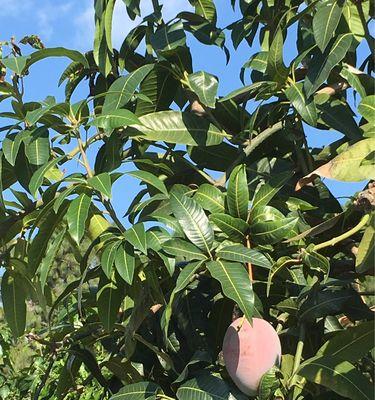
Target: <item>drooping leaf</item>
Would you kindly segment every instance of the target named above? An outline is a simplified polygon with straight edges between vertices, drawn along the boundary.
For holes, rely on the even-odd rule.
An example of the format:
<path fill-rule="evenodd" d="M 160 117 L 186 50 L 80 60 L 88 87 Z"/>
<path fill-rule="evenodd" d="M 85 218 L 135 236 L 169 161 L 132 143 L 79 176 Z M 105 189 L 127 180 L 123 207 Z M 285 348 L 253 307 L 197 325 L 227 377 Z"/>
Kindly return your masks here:
<path fill-rule="evenodd" d="M 14 337 L 16 338 L 24 334 L 26 322 L 26 295 L 25 284 L 22 278 L 17 274 L 6 271 L 2 277 L 1 282 L 1 295 L 5 318 L 11 330 Z"/>
<path fill-rule="evenodd" d="M 354 400 L 371 400 L 374 395 L 373 385 L 349 362 L 333 356 L 324 356 L 322 357 L 316 357 L 308 360 L 303 363 L 298 371 L 299 375 L 314 383 L 324 386 L 344 397 Z"/>
<path fill-rule="evenodd" d="M 135 260 L 133 248 L 127 243 L 125 243 L 117 247 L 115 258 L 115 267 L 122 279 L 130 285 L 133 283 L 133 280 L 135 268 Z"/>
<path fill-rule="evenodd" d="M 324 52 L 319 54 L 311 60 L 311 67 L 309 70 L 305 80 L 304 87 L 307 97 L 309 97 L 326 81 L 331 71 L 345 56 L 351 45 L 353 36 L 350 33 L 339 35 L 332 45 L 328 46 Z"/>
<path fill-rule="evenodd" d="M 213 0 L 189 0 L 189 1 L 195 8 L 195 13 L 201 16 L 212 23 L 215 24 L 216 20 L 216 8 Z"/>
<path fill-rule="evenodd" d="M 143 223 L 139 223 L 134 225 L 124 233 L 124 236 L 126 240 L 130 243 L 137 249 L 141 251 L 142 253 L 147 254 L 147 239 L 146 234 Z"/>
<path fill-rule="evenodd" d="M 42 166 L 35 172 L 31 178 L 29 185 L 30 193 L 36 198 L 37 194 L 39 188 L 42 184 L 44 177 L 48 171 L 54 167 L 58 162 L 62 160 L 65 156 L 61 156 L 50 161 Z"/>
<path fill-rule="evenodd" d="M 215 105 L 218 87 L 218 81 L 216 77 L 203 71 L 199 71 L 188 76 L 188 82 L 192 90 L 198 97 L 201 103 L 210 108 L 215 108 Z"/>
<path fill-rule="evenodd" d="M 152 141 L 162 141 L 170 143 L 176 143 L 194 146 L 200 145 L 209 146 L 220 144 L 224 139 L 230 136 L 221 131 L 207 120 L 201 118 L 190 112 L 168 111 L 162 111 L 139 117 L 142 125 L 129 127 L 126 131 L 130 136 Z"/>
<path fill-rule="evenodd" d="M 312 126 L 316 126 L 317 122 L 317 112 L 315 104 L 313 99 L 306 99 L 306 98 L 303 92 L 303 83 L 292 83 L 285 91 L 286 96 L 297 111 L 301 116 L 308 124 Z"/>
<path fill-rule="evenodd" d="M 25 57 L 21 56 L 22 57 L 10 57 L 2 59 L 1 58 L 1 63 L 6 67 L 13 71 L 14 72 L 18 75 L 23 75 L 23 72 L 28 61 L 29 57 Z"/>
<path fill-rule="evenodd" d="M 233 169 L 229 178 L 228 184 L 227 195 L 227 203 L 229 212 L 232 216 L 236 218 L 240 218 L 246 221 L 248 216 L 249 191 L 248 189 L 246 171 L 246 165 L 239 165 Z"/>
<path fill-rule="evenodd" d="M 69 228 L 69 233 L 76 243 L 79 244 L 84 234 L 86 225 L 87 218 L 89 213 L 89 209 L 91 204 L 91 197 L 83 193 L 81 195 L 72 201 L 68 209 L 67 214 L 67 220 Z"/>
<path fill-rule="evenodd" d="M 196 201 L 175 190 L 175 191 L 170 192 L 170 206 L 176 218 L 180 224 L 189 240 L 199 248 L 209 254 L 214 238 L 214 233 L 209 221 L 202 208 Z"/>
<path fill-rule="evenodd" d="M 315 39 L 318 46 L 323 53 L 330 40 L 334 34 L 342 14 L 344 1 L 337 0 L 329 1 L 321 1 L 313 18 L 313 30 Z"/>
<path fill-rule="evenodd" d="M 216 252 L 216 256 L 222 258 L 226 260 L 245 263 L 250 263 L 254 265 L 269 269 L 271 268 L 271 264 L 269 260 L 260 252 L 256 250 L 247 248 L 242 245 L 233 245 L 227 246 L 221 248 Z"/>
<path fill-rule="evenodd" d="M 370 95 L 372 96 L 368 96 L 364 97 L 358 107 L 358 110 L 360 113 L 369 123 L 374 124 L 375 122 L 375 95 Z"/>
<path fill-rule="evenodd" d="M 225 295 L 236 302 L 248 321 L 251 321 L 254 310 L 254 295 L 251 282 L 248 274 L 243 265 L 236 263 L 231 263 L 218 260 L 220 261 L 212 261 L 207 264 L 207 267 L 212 277 L 219 281 Z"/>

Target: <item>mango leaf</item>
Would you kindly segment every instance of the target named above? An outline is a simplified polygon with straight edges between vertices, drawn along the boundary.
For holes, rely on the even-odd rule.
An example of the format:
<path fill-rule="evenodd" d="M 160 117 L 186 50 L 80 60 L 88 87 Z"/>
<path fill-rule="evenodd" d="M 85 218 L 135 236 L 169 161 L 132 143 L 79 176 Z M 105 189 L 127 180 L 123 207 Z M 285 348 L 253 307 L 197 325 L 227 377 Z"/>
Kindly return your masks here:
<path fill-rule="evenodd" d="M 358 252 L 356 256 L 356 270 L 360 273 L 364 273 L 373 268 L 373 261 L 375 257 L 375 230 L 373 222 L 374 221 L 373 218 L 368 227 L 366 228 L 358 248 Z"/>
<path fill-rule="evenodd" d="M 311 270 L 319 271 L 317 272 L 323 273 L 324 276 L 328 276 L 330 267 L 330 264 L 328 259 L 322 255 L 314 251 L 313 249 L 308 248 L 303 252 L 302 256 L 302 260 L 306 266 L 307 265 Z"/>
<path fill-rule="evenodd" d="M 72 201 L 68 209 L 67 214 L 67 220 L 69 228 L 69 234 L 77 244 L 79 244 L 84 234 L 86 225 L 87 218 L 89 213 L 89 209 L 91 204 L 91 197 L 83 193 L 81 195 Z"/>
<path fill-rule="evenodd" d="M 210 250 L 214 239 L 214 233 L 207 217 L 202 208 L 195 200 L 188 197 L 176 190 L 170 191 L 170 204 L 172 211 L 182 228 L 184 232 L 190 241 L 208 254 L 210 254 Z"/>
<path fill-rule="evenodd" d="M 142 253 L 147 254 L 147 241 L 146 234 L 143 223 L 139 223 L 134 225 L 124 233 L 124 235 L 125 239 L 137 249 L 141 251 Z"/>
<path fill-rule="evenodd" d="M 238 166 L 234 168 L 230 175 L 228 183 L 227 196 L 227 202 L 229 213 L 234 217 L 242 219 L 246 222 L 248 215 L 249 191 L 248 189 L 246 171 L 246 165 L 238 165 Z"/>
<path fill-rule="evenodd" d="M 271 399 L 276 390 L 281 386 L 280 377 L 281 374 L 278 367 L 274 366 L 263 375 L 260 381 L 258 390 L 259 396 L 259 400 L 267 400 Z"/>
<path fill-rule="evenodd" d="M 31 54 L 27 61 L 27 68 L 28 68 L 35 63 L 43 59 L 51 57 L 66 57 L 70 59 L 74 62 L 80 63 L 85 68 L 89 68 L 88 62 L 85 56 L 81 53 L 75 50 L 72 50 L 61 47 L 55 48 L 48 48 L 39 50 Z"/>
<path fill-rule="evenodd" d="M 251 282 L 248 274 L 244 266 L 238 263 L 231 263 L 220 261 L 212 261 L 207 264 L 207 267 L 212 277 L 220 282 L 223 292 L 226 296 L 236 302 L 248 321 L 251 321 L 254 310 L 254 295 Z"/>
<path fill-rule="evenodd" d="M 44 164 L 49 160 L 50 156 L 50 152 L 49 133 L 47 128 L 43 127 L 42 128 L 38 128 L 32 132 L 24 138 L 25 148 L 25 153 L 30 163 L 36 165 L 40 165 Z"/>
<path fill-rule="evenodd" d="M 245 239 L 245 234 L 248 230 L 249 226 L 243 219 L 235 218 L 229 215 L 221 213 L 216 213 L 209 216 L 209 220 L 214 223 L 217 227 L 233 241 L 241 242 Z"/>
<path fill-rule="evenodd" d="M 261 97 L 262 94 L 266 94 L 273 93 L 278 88 L 278 83 L 273 81 L 259 81 L 236 90 L 231 92 L 227 95 L 219 99 L 219 102 L 225 102 L 232 99 L 236 102 L 240 103 L 244 102 L 253 97 Z"/>
<path fill-rule="evenodd" d="M 173 238 L 162 243 L 162 249 L 167 253 L 174 256 L 179 257 L 184 257 L 187 261 L 198 260 L 204 260 L 208 257 L 197 247 L 191 243 L 179 238 Z"/>
<path fill-rule="evenodd" d="M 182 21 L 180 21 L 170 25 L 164 25 L 160 27 L 150 36 L 150 40 L 152 47 L 156 53 L 161 53 L 173 50 L 180 46 L 184 46 L 186 42 L 186 35 L 184 30 Z"/>
<path fill-rule="evenodd" d="M 23 132 L 18 132 L 18 133 L 6 136 L 3 140 L 2 143 L 2 148 L 4 155 L 5 159 L 9 162 L 10 165 L 14 166 L 20 146 L 23 140 L 25 135 L 24 136 Z"/>
<path fill-rule="evenodd" d="M 156 384 L 151 382 L 139 382 L 134 384 L 126 385 L 122 388 L 121 388 L 119 392 L 111 397 L 110 400 L 152 400 L 156 399 L 156 395 L 162 392 L 160 387 Z"/>
<path fill-rule="evenodd" d="M 121 77 L 116 80 L 110 87 L 106 95 L 105 100 L 103 106 L 102 113 L 109 114 L 114 111 L 121 108 L 129 102 L 134 94 L 137 88 L 142 81 L 154 67 L 154 64 L 147 64 L 137 69 L 129 74 L 125 77 Z"/>
<path fill-rule="evenodd" d="M 142 125 L 129 127 L 126 131 L 129 136 L 136 137 L 152 141 L 162 141 L 170 143 L 190 145 L 193 146 L 210 146 L 220 144 L 225 138 L 229 138 L 230 136 L 221 131 L 207 120 L 201 118 L 193 113 L 188 112 L 170 111 L 162 111 L 143 116 L 139 118 Z"/>
<path fill-rule="evenodd" d="M 332 69 L 339 64 L 340 61 L 344 58 L 352 43 L 353 34 L 347 33 L 338 36 L 336 40 L 322 53 L 320 53 L 313 58 L 311 62 L 311 68 L 309 68 L 304 85 L 306 96 L 309 97 L 326 81 Z"/>
<path fill-rule="evenodd" d="M 222 247 L 216 252 L 216 256 L 222 258 L 226 260 L 239 262 L 246 263 L 250 263 L 254 265 L 269 269 L 271 268 L 271 264 L 269 260 L 260 252 L 254 249 L 250 249 L 242 245 L 231 245 Z"/>
<path fill-rule="evenodd" d="M 203 71 L 200 71 L 189 75 L 187 80 L 191 89 L 198 97 L 201 103 L 210 108 L 215 108 L 216 99 L 218 87 L 218 81 L 216 77 Z"/>
<path fill-rule="evenodd" d="M 342 14 L 344 1 L 338 0 L 326 0 L 319 3 L 318 4 L 317 10 L 313 18 L 313 31 L 316 42 L 321 51 L 324 52 L 324 51 L 330 40 L 334 35 L 336 29 L 340 20 Z"/>
<path fill-rule="evenodd" d="M 116 269 L 122 279 L 130 285 L 132 285 L 133 281 L 134 274 L 135 268 L 135 262 L 134 251 L 132 247 L 127 243 L 123 243 L 122 245 L 118 246 L 116 251 L 115 260 L 114 259 Z"/>
<path fill-rule="evenodd" d="M 304 362 L 296 373 L 301 376 L 312 382 L 326 387 L 344 397 L 354 400 L 369 400 L 373 399 L 374 395 L 373 385 L 349 362 L 333 356 L 325 356 L 321 357 L 315 357 Z"/>
<path fill-rule="evenodd" d="M 217 188 L 212 185 L 208 184 L 204 184 L 199 187 L 194 196 L 194 200 L 198 202 L 203 208 L 211 213 L 225 213 L 225 195 Z"/>
<path fill-rule="evenodd" d="M 120 241 L 114 241 L 105 246 L 105 247 L 102 252 L 100 260 L 102 269 L 107 278 L 110 279 L 113 273 L 113 266 L 115 261 L 117 250 L 121 243 Z"/>
<path fill-rule="evenodd" d="M 218 376 L 206 374 L 202 374 L 184 383 L 177 391 L 177 400 L 230 400 L 234 399 L 239 400 L 246 400 L 248 397 L 239 392 Z"/>
<path fill-rule="evenodd" d="M 250 226 L 250 234 L 251 238 L 255 243 L 260 244 L 273 244 L 278 242 L 289 237 L 293 230 L 296 226 L 298 222 L 298 218 L 290 217 L 271 221 L 267 221 L 259 222 L 255 223 Z"/>
<path fill-rule="evenodd" d="M 5 318 L 15 339 L 24 334 L 26 322 L 26 298 L 25 283 L 20 275 L 6 271 L 2 277 L 1 282 L 1 296 Z"/>
<path fill-rule="evenodd" d="M 361 181 L 367 179 L 372 179 L 375 175 L 375 165 L 370 163 L 371 164 L 362 163 L 363 160 L 375 150 L 375 138 L 369 138 L 360 141 L 350 146 L 333 159 L 299 180 L 296 186 L 296 190 L 298 190 L 307 184 L 315 180 L 318 176 L 341 181 L 352 182 Z"/>
<path fill-rule="evenodd" d="M 111 189 L 112 185 L 111 178 L 109 174 L 105 172 L 94 176 L 95 177 L 89 178 L 87 182 L 89 186 L 103 194 L 105 196 L 109 198 L 111 197 Z"/>
<path fill-rule="evenodd" d="M 278 29 L 272 41 L 270 48 L 268 52 L 268 61 L 266 70 L 266 74 L 272 77 L 274 81 L 281 82 L 279 83 L 284 83 L 288 75 L 288 70 L 285 66 L 283 60 L 283 46 L 284 44 L 283 33 L 281 29 Z"/>
<path fill-rule="evenodd" d="M 216 8 L 213 0 L 189 0 L 190 4 L 194 6 L 195 8 L 195 14 L 197 14 L 214 24 L 216 23 Z"/>
<path fill-rule="evenodd" d="M 367 96 L 362 99 L 358 107 L 358 110 L 361 115 L 370 123 L 374 124 L 375 122 L 375 95 L 370 95 L 372 96 Z"/>
<path fill-rule="evenodd" d="M 291 177 L 294 174 L 288 171 L 283 173 L 275 175 L 267 182 L 261 185 L 256 191 L 253 200 L 252 199 L 251 212 L 257 209 L 268 205 L 268 204 L 272 199 Z"/>
<path fill-rule="evenodd" d="M 307 123 L 312 126 L 317 126 L 317 112 L 315 104 L 313 99 L 306 99 L 305 95 L 303 91 L 303 83 L 293 83 L 284 91 L 288 99 L 294 107 L 304 120 Z"/>
<path fill-rule="evenodd" d="M 107 332 L 111 331 L 114 325 L 117 320 L 119 309 L 124 297 L 124 291 L 122 287 L 115 283 L 106 279 L 102 278 L 99 283 L 98 291 L 97 296 L 97 302 L 98 312 L 99 318 L 103 325 Z"/>
<path fill-rule="evenodd" d="M 349 362 L 356 362 L 364 356 L 374 347 L 375 337 L 375 328 L 373 322 L 369 321 L 370 322 L 363 322 L 359 325 L 347 329 L 339 332 L 334 336 L 327 340 L 321 348 L 317 351 L 317 356 L 333 356 Z"/>
<path fill-rule="evenodd" d="M 126 174 L 135 178 L 139 179 L 155 188 L 166 195 L 168 195 L 168 191 L 163 181 L 151 173 L 146 171 L 142 171 L 138 170 L 139 171 L 135 171 L 127 172 Z"/>
<path fill-rule="evenodd" d="M 172 292 L 168 303 L 163 313 L 161 323 L 164 335 L 168 338 L 168 329 L 172 312 L 172 308 L 174 300 L 177 294 L 184 289 L 188 285 L 198 269 L 202 266 L 202 260 L 197 262 L 190 263 L 184 266 L 179 275 L 177 279 L 176 284 Z"/>
<path fill-rule="evenodd" d="M 65 156 L 61 156 L 59 157 L 54 159 L 45 164 L 38 169 L 32 176 L 30 180 L 29 187 L 30 193 L 36 198 L 39 187 L 42 185 L 44 177 L 49 170 L 53 168 L 56 164 L 65 158 Z"/>
<path fill-rule="evenodd" d="M 14 72 L 18 75 L 23 75 L 23 72 L 26 66 L 29 57 L 24 57 L 20 56 L 22 57 L 11 57 L 5 58 L 0 60 L 3 65 L 8 68 Z"/>
<path fill-rule="evenodd" d="M 124 109 L 117 109 L 119 110 L 114 110 L 105 114 L 100 115 L 93 119 L 89 124 L 96 127 L 104 129 L 106 131 L 111 131 L 111 130 L 135 124 L 141 124 L 138 118 L 135 114 L 128 110 Z"/>

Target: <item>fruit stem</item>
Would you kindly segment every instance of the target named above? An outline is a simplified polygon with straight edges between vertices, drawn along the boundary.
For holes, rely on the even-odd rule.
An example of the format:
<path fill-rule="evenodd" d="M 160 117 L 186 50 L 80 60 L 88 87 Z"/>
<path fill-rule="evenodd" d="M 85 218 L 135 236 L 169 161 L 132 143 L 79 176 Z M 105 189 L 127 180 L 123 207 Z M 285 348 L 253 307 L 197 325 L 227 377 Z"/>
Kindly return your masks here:
<path fill-rule="evenodd" d="M 300 327 L 299 338 L 295 354 L 293 367 L 292 376 L 293 377 L 297 371 L 300 365 L 304 345 L 305 335 L 305 327 L 304 323 L 301 323 Z"/>

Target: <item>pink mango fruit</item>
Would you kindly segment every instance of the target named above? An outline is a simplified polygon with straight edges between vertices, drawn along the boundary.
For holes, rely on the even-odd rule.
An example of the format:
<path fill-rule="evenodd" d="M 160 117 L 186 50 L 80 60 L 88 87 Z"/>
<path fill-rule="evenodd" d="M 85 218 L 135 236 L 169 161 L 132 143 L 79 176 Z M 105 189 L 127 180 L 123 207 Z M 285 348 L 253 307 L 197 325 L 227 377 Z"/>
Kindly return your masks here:
<path fill-rule="evenodd" d="M 281 344 L 277 333 L 273 327 L 267 321 L 257 318 L 252 318 L 253 326 L 245 319 L 241 325 L 243 318 L 238 318 L 229 326 L 224 337 L 223 348 L 223 355 L 227 371 L 238 388 L 244 393 L 250 396 L 256 396 L 261 378 L 267 371 L 275 365 L 279 365 L 281 360 Z"/>

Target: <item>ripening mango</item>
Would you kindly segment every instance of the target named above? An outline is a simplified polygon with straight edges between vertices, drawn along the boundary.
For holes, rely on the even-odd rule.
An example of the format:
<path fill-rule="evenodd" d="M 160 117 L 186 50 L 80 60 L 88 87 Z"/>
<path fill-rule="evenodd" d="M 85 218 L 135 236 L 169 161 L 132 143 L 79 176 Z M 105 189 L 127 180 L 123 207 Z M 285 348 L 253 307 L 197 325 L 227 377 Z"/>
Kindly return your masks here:
<path fill-rule="evenodd" d="M 244 393 L 251 396 L 255 396 L 257 392 L 262 375 L 275 365 L 279 365 L 281 358 L 281 344 L 276 331 L 267 321 L 257 318 L 252 318 L 253 326 L 246 320 L 239 318 L 234 321 L 228 328 L 225 335 L 223 345 L 223 355 L 227 371 L 238 388 Z"/>

